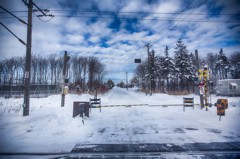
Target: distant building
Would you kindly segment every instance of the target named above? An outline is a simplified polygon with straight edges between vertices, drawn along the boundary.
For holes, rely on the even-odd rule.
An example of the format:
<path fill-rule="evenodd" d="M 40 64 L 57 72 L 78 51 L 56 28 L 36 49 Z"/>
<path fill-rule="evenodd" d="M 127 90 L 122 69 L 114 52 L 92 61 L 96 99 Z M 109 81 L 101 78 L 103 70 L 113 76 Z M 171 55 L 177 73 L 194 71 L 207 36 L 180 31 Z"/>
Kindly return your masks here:
<path fill-rule="evenodd" d="M 223 80 L 219 80 L 217 81 L 216 90 L 216 94 L 218 95 L 233 96 L 240 96 L 240 79 L 225 79 Z"/>

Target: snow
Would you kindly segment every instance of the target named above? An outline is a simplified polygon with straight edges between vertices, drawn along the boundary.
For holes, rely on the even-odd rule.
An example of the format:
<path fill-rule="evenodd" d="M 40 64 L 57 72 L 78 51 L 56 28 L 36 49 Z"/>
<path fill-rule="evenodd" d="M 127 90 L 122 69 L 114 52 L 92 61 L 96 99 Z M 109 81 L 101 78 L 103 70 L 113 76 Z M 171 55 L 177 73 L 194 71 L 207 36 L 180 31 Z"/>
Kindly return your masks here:
<path fill-rule="evenodd" d="M 230 83 L 231 86 L 233 86 L 237 87 L 237 84 L 235 83 Z"/>
<path fill-rule="evenodd" d="M 216 107 L 211 107 L 208 111 L 202 110 L 197 106 L 193 109 L 188 107 L 183 113 L 183 106 L 177 106 L 162 107 L 150 105 L 157 105 L 182 104 L 184 97 L 194 97 L 195 104 L 199 104 L 199 97 L 195 95 L 180 96 L 176 96 L 164 94 L 154 94 L 150 96 L 138 91 L 134 88 L 128 90 L 114 87 L 110 92 L 100 96 L 103 106 L 112 105 L 130 105 L 145 104 L 145 106 L 117 107 L 103 107 L 101 112 L 97 109 L 91 109 L 90 118 L 84 117 L 84 125 L 81 117 L 72 118 L 73 105 L 73 101 L 89 101 L 93 96 L 86 94 L 81 95 L 71 94 L 66 95 L 65 107 L 61 107 L 61 95 L 53 95 L 46 98 L 30 98 L 30 116 L 22 117 L 22 108 L 23 98 L 12 98 L 10 99 L 0 98 L 0 152 L 36 152 L 41 153 L 66 152 L 70 152 L 76 144 L 82 145 L 87 144 L 94 147 L 97 144 L 101 144 L 142 143 L 170 143 L 178 144 L 202 142 L 204 143 L 215 142 L 223 142 L 240 141 L 240 124 L 239 120 L 240 114 L 240 101 L 239 97 L 212 97 L 212 103 L 214 103 L 220 98 L 227 98 L 229 103 L 229 107 L 226 111 L 226 115 L 222 117 L 220 122 L 216 111 Z"/>

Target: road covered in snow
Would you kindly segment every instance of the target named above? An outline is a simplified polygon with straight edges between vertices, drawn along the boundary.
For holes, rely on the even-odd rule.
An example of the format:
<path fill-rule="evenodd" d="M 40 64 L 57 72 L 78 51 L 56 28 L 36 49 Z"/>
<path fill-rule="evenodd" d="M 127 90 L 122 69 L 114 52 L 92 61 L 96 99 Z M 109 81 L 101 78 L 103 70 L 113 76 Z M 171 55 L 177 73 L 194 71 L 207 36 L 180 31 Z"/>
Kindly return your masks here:
<path fill-rule="evenodd" d="M 229 107 L 226 111 L 226 115 L 222 117 L 220 122 L 217 113 L 216 107 L 211 107 L 208 111 L 202 110 L 196 105 L 194 109 L 188 108 L 183 112 L 183 106 L 175 106 L 163 107 L 150 105 L 159 105 L 182 104 L 184 97 L 194 97 L 195 104 L 199 104 L 199 97 L 195 95 L 177 96 L 162 94 L 154 94 L 151 96 L 147 96 L 143 93 L 139 92 L 135 89 L 128 90 L 115 87 L 106 94 L 100 96 L 103 106 L 114 105 L 131 105 L 146 104 L 146 106 L 116 107 L 103 107 L 101 112 L 97 109 L 91 109 L 90 118 L 84 117 L 84 125 L 81 117 L 72 118 L 73 104 L 74 101 L 89 101 L 93 96 L 86 94 L 81 95 L 71 94 L 66 95 L 66 103 L 65 107 L 60 107 L 61 99 L 61 95 L 53 95 L 46 98 L 31 98 L 30 103 L 30 116 L 22 117 L 22 106 L 23 98 L 13 99 L 8 99 L 0 98 L 0 153 L 21 153 L 25 152 L 32 153 L 70 153 L 75 145 L 114 144 L 142 144 L 146 143 L 151 144 L 174 144 L 179 146 L 190 143 L 236 142 L 240 142 L 240 101 L 239 97 L 212 97 L 212 103 L 215 103 L 218 98 L 227 98 L 229 103 Z"/>

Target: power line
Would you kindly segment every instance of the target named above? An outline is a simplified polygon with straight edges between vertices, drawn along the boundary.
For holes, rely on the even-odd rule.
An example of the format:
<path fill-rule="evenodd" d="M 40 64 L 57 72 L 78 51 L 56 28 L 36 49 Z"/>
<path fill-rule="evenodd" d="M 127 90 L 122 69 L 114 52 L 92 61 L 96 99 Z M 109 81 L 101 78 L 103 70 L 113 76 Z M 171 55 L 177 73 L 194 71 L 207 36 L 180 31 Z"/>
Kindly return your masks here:
<path fill-rule="evenodd" d="M 175 22 L 173 21 L 186 22 L 207 22 L 220 23 L 224 22 L 231 23 L 235 23 L 239 24 L 240 22 L 240 20 L 236 21 L 237 20 L 212 20 L 196 19 L 173 19 L 175 20 L 170 19 L 158 18 L 145 18 L 129 17 L 118 17 L 102 16 L 87 16 L 79 15 L 81 16 L 73 15 L 55 15 L 55 17 L 64 17 L 69 18 L 73 17 L 80 18 L 89 18 L 110 19 L 128 20 L 148 20 L 165 21 L 171 21 Z"/>
<path fill-rule="evenodd" d="M 46 13 L 45 13 L 33 2 L 31 3 L 45 16 L 47 16 Z"/>
<path fill-rule="evenodd" d="M 168 30 L 165 30 L 165 34 L 163 31 L 164 35 L 163 33 L 164 37 L 163 35 L 162 38 L 165 38 L 167 34 L 174 25 L 177 25 L 173 23 L 171 23 L 173 24 L 169 26 Z M 187 15 L 186 15 L 185 19 L 186 18 L 191 14 L 192 16 L 192 13 L 195 11 L 193 10 Z M 201 1 L 197 1 L 196 7 L 198 4 L 199 3 L 201 3 Z M 194 7 L 190 8 L 193 9 L 194 9 Z M 195 2 L 196 2 L 196 1 L 195 0 Z"/>
<path fill-rule="evenodd" d="M 171 22 L 173 23 L 167 24 L 159 31 L 161 32 L 156 35 L 154 35 L 154 40 L 151 41 L 155 41 L 151 43 L 154 44 L 157 42 L 157 38 L 162 34 L 168 29 L 170 28 L 168 27 L 172 27 L 173 24 L 174 26 L 174 21 L 179 15 L 181 17 L 183 14 L 180 13 L 184 13 L 184 11 L 188 9 L 187 6 L 180 12 L 178 12 L 181 14 L 178 15 L 176 15 L 172 17 L 171 18 L 172 21 Z M 193 7 L 196 2 L 197 1 L 192 1 L 190 5 L 188 5 Z M 160 40 L 159 38 L 158 40 Z"/>
<path fill-rule="evenodd" d="M 27 25 L 27 23 L 23 20 L 19 18 L 15 15 L 0 5 L 1 10 L 2 9 L 17 19 L 24 24 Z"/>
<path fill-rule="evenodd" d="M 29 11 L 11 11 L 9 12 L 16 13 L 27 13 Z M 6 12 L 0 11 L 0 14 L 2 14 Z"/>
<path fill-rule="evenodd" d="M 138 14 L 136 15 L 143 14 L 160 14 L 160 15 L 164 14 L 168 15 L 171 14 L 169 15 L 176 14 L 190 14 L 190 13 L 174 12 L 130 12 L 114 11 L 104 11 L 98 10 L 100 11 L 90 10 L 85 11 L 83 10 L 62 10 L 58 9 L 60 10 L 51 10 L 51 12 L 68 12 L 72 13 L 70 12 L 79 13 L 90 13 L 111 14 L 117 13 L 118 14 Z M 218 13 L 220 14 L 214 13 L 191 13 L 192 15 L 210 15 L 214 16 L 215 14 L 215 16 L 222 15 L 232 16 L 233 15 L 240 15 L 240 13 Z"/>
<path fill-rule="evenodd" d="M 32 10 L 34 15 L 40 20 L 46 22 L 50 21 L 50 20 L 55 16 L 51 14 L 47 14 L 44 12 L 49 12 L 49 10 L 48 9 L 44 9 L 42 10 L 37 4 L 32 1 L 32 6 L 34 6 L 38 9 L 34 9 Z M 51 17 L 47 20 L 44 20 L 40 18 L 43 17 Z M 23 0 L 23 3 L 28 6 L 29 5 L 26 0 Z M 43 14 L 39 15 L 36 15 L 35 12 L 38 12 L 39 11 Z M 26 12 L 24 11 L 18 11 L 21 12 Z"/>
<path fill-rule="evenodd" d="M 60 12 L 67 12 L 71 13 L 74 12 L 75 14 L 78 13 L 89 13 L 106 14 L 135 14 L 139 15 L 144 14 L 156 14 L 163 15 L 161 14 L 166 15 L 164 14 L 168 15 L 183 14 L 200 15 L 219 16 L 223 16 L 221 15 L 230 16 L 236 16 L 240 15 L 240 13 L 218 13 L 220 14 L 216 13 L 191 13 L 185 12 L 187 13 L 177 12 L 130 12 L 114 11 L 104 11 L 98 10 L 100 11 L 94 10 L 90 10 L 86 11 L 82 10 L 65 10 L 55 9 L 57 10 L 52 9 L 54 10 L 49 10 L 49 11 L 58 13 L 58 12 L 62 13 Z M 12 13 L 16 13 L 23 12 L 27 13 L 27 11 L 11 11 Z M 4 12 L 0 12 L 1 13 L 6 13 Z M 42 10 L 45 11 L 47 10 Z"/>
<path fill-rule="evenodd" d="M 54 17 L 53 15 L 51 16 L 50 17 L 48 20 L 44 20 L 39 17 L 45 16 L 43 15 L 37 15 L 33 12 L 34 15 L 40 20 L 44 22 L 50 22 L 48 21 L 52 20 L 53 16 Z"/>
<path fill-rule="evenodd" d="M 174 24 L 175 26 L 177 22 L 178 22 L 180 21 L 175 21 L 175 20 L 178 16 L 182 17 L 180 16 L 186 15 L 184 18 L 186 19 L 191 13 L 192 15 L 193 10 L 189 13 L 188 14 L 184 14 L 184 11 L 188 9 L 186 6 L 185 9 L 184 9 L 179 13 L 183 13 L 182 14 L 176 15 L 173 17 L 173 21 L 170 22 L 173 22 L 167 25 L 161 30 L 159 34 L 163 34 L 161 35 L 161 39 L 165 38 L 167 33 L 171 30 L 169 29 L 174 26 Z M 200 1 L 192 1 L 192 3 L 190 5 L 191 8 L 189 9 L 194 9 L 194 6 L 197 6 Z M 157 42 L 156 40 L 154 43 L 153 41 L 153 44 Z"/>
<path fill-rule="evenodd" d="M 73 17 L 78 18 L 88 18 L 105 19 L 111 19 L 128 20 L 147 20 L 151 21 L 153 20 L 158 21 L 162 21 L 179 22 L 188 22 L 211 23 L 229 23 L 240 24 L 240 19 L 238 20 L 214 20 L 196 19 L 177 19 L 171 20 L 173 19 L 159 18 L 146 18 L 128 17 L 110 17 L 104 16 L 106 17 L 100 16 L 85 16 L 67 15 L 53 15 L 49 20 L 45 20 L 47 21 L 49 21 L 54 17 L 62 17 L 69 18 Z M 0 19 L 6 19 L 11 18 L 13 17 L 0 17 Z M 35 15 L 36 17 L 42 21 L 44 21 L 46 21 L 41 19 L 38 17 L 40 17 L 39 15 Z M 19 16 L 22 17 L 28 17 L 26 16 Z"/>
<path fill-rule="evenodd" d="M 0 21 L 0 24 L 7 30 L 16 38 L 23 44 L 26 46 L 28 45 L 15 34 L 9 29 Z"/>

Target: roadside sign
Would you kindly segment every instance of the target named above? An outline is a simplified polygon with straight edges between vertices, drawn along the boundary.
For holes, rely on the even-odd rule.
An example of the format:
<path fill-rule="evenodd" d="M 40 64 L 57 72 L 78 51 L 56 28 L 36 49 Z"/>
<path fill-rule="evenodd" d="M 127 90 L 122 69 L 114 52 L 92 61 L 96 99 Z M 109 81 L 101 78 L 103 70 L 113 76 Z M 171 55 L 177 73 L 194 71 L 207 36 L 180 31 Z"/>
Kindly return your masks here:
<path fill-rule="evenodd" d="M 225 114 L 225 109 L 228 109 L 228 100 L 226 99 L 218 99 L 216 104 L 217 108 L 217 115 L 224 116 Z"/>
<path fill-rule="evenodd" d="M 89 117 L 89 102 L 73 102 L 73 118 L 79 115 L 81 116 L 79 117 L 83 117 L 83 114 L 85 114 L 85 116 Z"/>
<path fill-rule="evenodd" d="M 135 63 L 141 63 L 141 59 L 135 59 Z"/>

